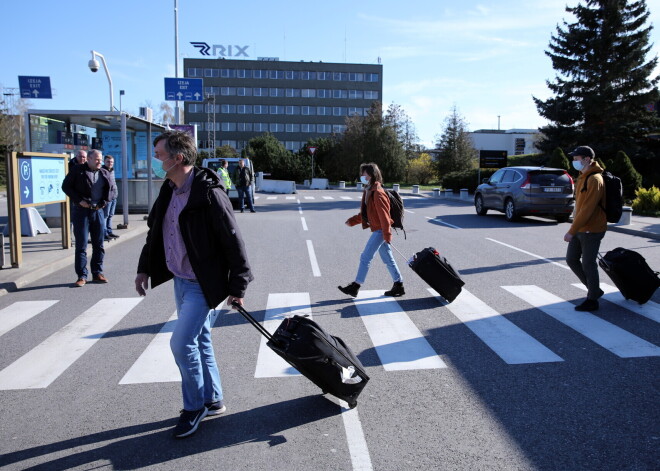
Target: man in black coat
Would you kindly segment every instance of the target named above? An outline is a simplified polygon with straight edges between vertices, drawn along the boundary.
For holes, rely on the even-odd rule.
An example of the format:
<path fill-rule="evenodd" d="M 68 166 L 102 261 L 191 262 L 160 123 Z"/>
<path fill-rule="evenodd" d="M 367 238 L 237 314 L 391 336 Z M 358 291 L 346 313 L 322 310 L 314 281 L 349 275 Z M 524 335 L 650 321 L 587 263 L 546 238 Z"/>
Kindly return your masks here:
<path fill-rule="evenodd" d="M 88 153 L 86 164 L 76 165 L 66 176 L 62 185 L 62 190 L 71 200 L 71 218 L 75 240 L 75 269 L 78 279 L 73 286 L 78 287 L 86 286 L 88 276 L 87 265 L 87 252 L 88 234 L 91 238 L 93 251 L 90 266 L 94 282 L 103 283 L 108 282 L 103 272 L 105 219 L 103 209 L 110 199 L 110 177 L 107 171 L 102 168 L 103 158 L 101 151 L 93 150 Z"/>
<path fill-rule="evenodd" d="M 171 348 L 182 377 L 183 409 L 173 435 L 179 439 L 192 435 L 205 415 L 216 415 L 225 411 L 220 377 L 211 340 L 210 314 L 225 298 L 230 306 L 234 301 L 241 305 L 248 283 L 253 279 L 247 257 L 246 249 L 234 217 L 231 203 L 217 174 L 209 169 L 193 167 L 197 154 L 193 137 L 181 131 L 167 131 L 154 139 L 155 152 L 152 167 L 157 177 L 167 177 L 149 214 L 147 239 L 140 256 L 135 283 L 137 293 L 144 297 L 150 277 L 152 288 L 173 278 L 178 318 L 170 343 Z"/>

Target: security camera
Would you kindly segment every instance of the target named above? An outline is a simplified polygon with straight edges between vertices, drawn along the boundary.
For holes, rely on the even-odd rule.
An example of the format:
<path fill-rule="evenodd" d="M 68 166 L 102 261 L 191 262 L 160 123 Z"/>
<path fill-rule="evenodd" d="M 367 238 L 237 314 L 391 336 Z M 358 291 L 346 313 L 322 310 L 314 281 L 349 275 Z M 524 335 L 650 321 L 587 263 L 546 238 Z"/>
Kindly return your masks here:
<path fill-rule="evenodd" d="M 88 66 L 92 72 L 96 72 L 99 70 L 100 66 L 98 61 L 94 59 L 93 59 L 88 62 Z"/>

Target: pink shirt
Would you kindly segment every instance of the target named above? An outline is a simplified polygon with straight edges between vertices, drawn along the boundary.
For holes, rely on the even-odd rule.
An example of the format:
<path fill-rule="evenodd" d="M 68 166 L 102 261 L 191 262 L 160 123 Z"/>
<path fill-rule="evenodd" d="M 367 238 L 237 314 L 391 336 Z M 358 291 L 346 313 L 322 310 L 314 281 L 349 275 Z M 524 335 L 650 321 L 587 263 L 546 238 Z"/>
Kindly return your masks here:
<path fill-rule="evenodd" d="M 169 183 L 173 190 L 172 197 L 165 215 L 163 223 L 163 239 L 167 266 L 174 276 L 191 280 L 197 279 L 190 263 L 180 229 L 179 224 L 179 216 L 186 205 L 188 201 L 195 171 L 191 171 L 184 184 L 179 189 L 171 180 Z"/>

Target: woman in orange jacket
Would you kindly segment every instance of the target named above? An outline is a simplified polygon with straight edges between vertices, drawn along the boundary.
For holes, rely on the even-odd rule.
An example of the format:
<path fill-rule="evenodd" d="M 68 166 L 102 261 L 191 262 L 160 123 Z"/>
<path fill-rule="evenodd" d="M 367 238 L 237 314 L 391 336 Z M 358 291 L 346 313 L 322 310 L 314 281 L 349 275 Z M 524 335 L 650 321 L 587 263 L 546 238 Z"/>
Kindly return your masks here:
<path fill-rule="evenodd" d="M 345 224 L 350 227 L 361 223 L 364 230 L 370 228 L 372 233 L 360 257 L 360 262 L 355 280 L 351 283 L 344 287 L 338 286 L 341 291 L 349 296 L 356 297 L 361 286 L 365 281 L 373 257 L 378 251 L 394 282 L 392 289 L 383 293 L 387 296 L 401 296 L 405 294 L 402 276 L 394 259 L 390 245 L 392 238 L 390 211 L 390 203 L 389 198 L 382 186 L 383 182 L 382 175 L 376 163 L 369 163 L 360 165 L 361 182 L 366 185 L 362 197 L 360 213 L 348 219 Z"/>

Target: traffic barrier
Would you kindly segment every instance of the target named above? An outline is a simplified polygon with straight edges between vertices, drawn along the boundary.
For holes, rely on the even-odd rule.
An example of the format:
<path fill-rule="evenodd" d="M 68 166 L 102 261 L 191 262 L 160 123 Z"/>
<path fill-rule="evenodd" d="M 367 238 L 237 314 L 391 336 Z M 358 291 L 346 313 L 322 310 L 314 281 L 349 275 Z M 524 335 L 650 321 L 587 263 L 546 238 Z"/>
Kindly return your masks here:
<path fill-rule="evenodd" d="M 356 190 L 358 191 L 362 191 L 363 189 L 363 184 L 360 182 L 359 181 L 356 185 Z"/>
<path fill-rule="evenodd" d="M 345 189 L 346 187 L 346 182 L 344 181 L 339 181 L 339 189 Z"/>
<path fill-rule="evenodd" d="M 433 191 L 433 197 L 439 197 L 440 195 L 440 190 L 439 188 L 435 188 L 431 191 Z"/>
<path fill-rule="evenodd" d="M 274 180 L 264 179 L 261 182 L 260 191 L 271 193 L 288 194 L 296 194 L 296 186 L 295 181 Z"/>
<path fill-rule="evenodd" d="M 419 185 L 412 185 L 412 194 L 419 194 Z"/>
<path fill-rule="evenodd" d="M 398 192 L 400 191 L 400 184 L 393 184 L 393 191 Z"/>
<path fill-rule="evenodd" d="M 444 192 L 444 194 L 445 198 L 449 198 L 453 197 L 453 190 L 449 189 L 446 189 Z"/>
<path fill-rule="evenodd" d="M 622 210 L 622 214 L 620 219 L 618 223 L 614 224 L 618 226 L 623 225 L 631 225 L 632 207 L 627 206 L 623 206 Z"/>
<path fill-rule="evenodd" d="M 324 178 L 313 178 L 311 182 L 310 189 L 320 189 L 324 190 L 329 188 L 329 183 L 328 179 Z"/>
<path fill-rule="evenodd" d="M 460 199 L 465 200 L 466 200 L 470 199 L 468 191 L 469 190 L 464 188 L 460 190 Z"/>

